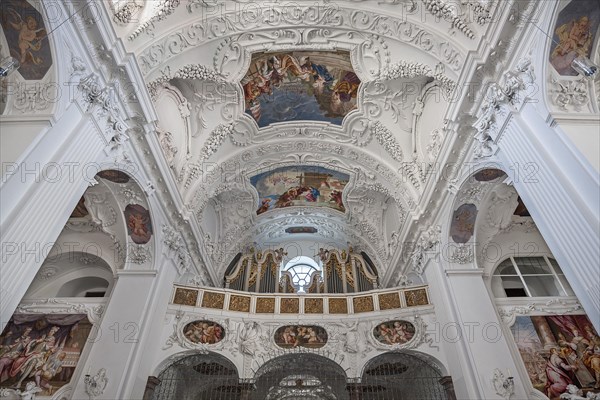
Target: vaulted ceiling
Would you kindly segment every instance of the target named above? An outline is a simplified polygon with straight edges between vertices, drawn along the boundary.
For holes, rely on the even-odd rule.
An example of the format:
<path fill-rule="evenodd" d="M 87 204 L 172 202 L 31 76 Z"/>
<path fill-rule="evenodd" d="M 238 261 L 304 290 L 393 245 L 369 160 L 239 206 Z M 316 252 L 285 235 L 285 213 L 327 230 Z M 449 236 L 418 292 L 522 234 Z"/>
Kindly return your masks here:
<path fill-rule="evenodd" d="M 388 279 L 401 262 L 402 242 L 413 240 L 429 226 L 448 182 L 473 143 L 473 113 L 487 83 L 497 78 L 507 55 L 515 48 L 516 38 L 535 2 L 460 1 L 452 3 L 439 0 L 408 0 L 316 2 L 224 2 L 199 0 L 144 2 L 133 0 L 110 4 L 115 29 L 129 51 L 135 54 L 157 112 L 157 134 L 179 197 L 205 258 L 204 262 L 220 276 L 236 253 L 250 246 L 284 247 L 293 255 L 315 255 L 320 247 L 354 247 L 369 253 L 381 274 Z M 289 171 L 276 176 L 290 180 L 286 189 L 297 188 L 289 202 L 274 204 L 282 187 L 263 174 L 275 171 Z M 328 176 L 347 176 L 337 203 Z M 258 175 L 270 180 L 270 194 L 253 183 Z M 320 190 L 319 200 L 310 197 L 310 186 Z M 265 213 L 259 209 L 264 205 L 272 204 Z"/>

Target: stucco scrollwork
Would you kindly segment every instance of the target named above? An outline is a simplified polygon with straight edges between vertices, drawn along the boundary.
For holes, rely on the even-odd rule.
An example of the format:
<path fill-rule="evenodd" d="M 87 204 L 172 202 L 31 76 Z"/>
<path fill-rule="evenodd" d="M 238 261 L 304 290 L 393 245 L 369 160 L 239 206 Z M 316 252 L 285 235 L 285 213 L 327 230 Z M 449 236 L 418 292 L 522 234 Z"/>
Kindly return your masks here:
<path fill-rule="evenodd" d="M 513 325 L 517 316 L 534 314 L 537 315 L 561 315 L 573 313 L 581 313 L 582 307 L 576 298 L 555 298 L 545 301 L 531 301 L 525 304 L 503 304 L 497 301 L 497 306 L 498 312 L 503 322 L 509 326 Z"/>
<path fill-rule="evenodd" d="M 590 102 L 590 97 L 588 93 L 588 81 L 583 77 L 576 80 L 563 80 L 555 78 L 551 79 L 551 89 L 553 103 L 563 111 L 588 111 L 582 109 Z"/>
<path fill-rule="evenodd" d="M 52 314 L 85 314 L 88 316 L 88 320 L 92 323 L 98 322 L 103 314 L 105 309 L 104 304 L 90 303 L 75 303 L 55 298 L 54 298 L 40 300 L 23 302 L 16 308 L 15 313 L 19 313 L 23 314 L 27 313 Z"/>
<path fill-rule="evenodd" d="M 500 131 L 502 126 L 512 109 L 518 105 L 524 103 L 528 99 L 527 95 L 533 92 L 535 79 L 532 63 L 529 58 L 522 58 L 517 64 L 514 69 L 504 74 L 501 84 L 493 83 L 489 86 L 486 95 L 474 126 L 477 132 L 475 136 L 478 143 L 475 150 L 476 157 L 487 157 L 493 155 L 497 149 L 497 136 Z"/>
<path fill-rule="evenodd" d="M 146 75 L 172 57 L 192 48 L 213 40 L 237 34 L 236 38 L 221 42 L 219 52 L 214 61 L 217 71 L 224 71 L 231 79 L 235 78 L 233 70 L 245 71 L 248 66 L 249 58 L 242 47 L 236 44 L 243 40 L 256 42 L 255 51 L 274 51 L 295 46 L 317 49 L 330 49 L 339 48 L 345 43 L 356 41 L 357 37 L 364 37 L 363 31 L 372 34 L 373 39 L 386 38 L 408 44 L 431 54 L 453 70 L 458 71 L 463 64 L 463 55 L 451 42 L 436 34 L 403 19 L 362 10 L 341 7 L 334 3 L 323 6 L 308 5 L 304 6 L 290 2 L 291 6 L 277 5 L 258 8 L 252 19 L 241 19 L 235 12 L 223 13 L 201 22 L 195 22 L 166 36 L 145 49 L 139 56 L 140 66 Z M 357 73 L 378 73 L 371 63 L 385 54 L 381 52 L 366 65 L 357 67 Z M 264 32 L 264 22 L 269 22 L 272 31 Z M 262 42 L 266 38 L 270 38 L 271 44 L 266 47 Z M 372 51 L 376 48 L 372 47 L 364 50 Z M 385 57 L 376 62 L 385 62 Z M 248 34 L 244 37 L 238 37 L 244 33 Z M 308 28 L 297 29 L 302 25 Z M 227 54 L 227 61 L 222 55 Z"/>

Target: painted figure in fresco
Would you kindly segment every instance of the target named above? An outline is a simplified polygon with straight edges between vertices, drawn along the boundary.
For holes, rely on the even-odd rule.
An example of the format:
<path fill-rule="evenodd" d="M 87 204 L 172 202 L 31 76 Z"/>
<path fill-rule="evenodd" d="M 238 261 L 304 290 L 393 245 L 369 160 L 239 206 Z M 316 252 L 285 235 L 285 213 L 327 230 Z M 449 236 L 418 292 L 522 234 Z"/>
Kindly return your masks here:
<path fill-rule="evenodd" d="M 271 200 L 270 198 L 265 198 L 261 200 L 261 204 L 258 210 L 257 209 L 257 214 L 259 215 L 269 210 L 270 206 Z"/>
<path fill-rule="evenodd" d="M 128 204 L 125 209 L 124 212 L 127 224 L 128 233 L 135 244 L 145 244 L 149 242 L 152 236 L 152 226 L 149 211 L 144 208 L 143 206 L 135 204 Z"/>
<path fill-rule="evenodd" d="M 342 199 L 342 192 L 341 192 L 337 190 L 333 190 L 330 195 L 331 199 L 330 200 L 334 203 L 335 203 L 338 208 L 342 211 L 344 211 L 345 210 Z"/>
<path fill-rule="evenodd" d="M 380 324 L 377 328 L 378 336 L 379 334 L 378 340 L 386 344 L 392 345 L 397 344 L 402 344 L 406 343 L 411 340 L 413 336 L 413 332 L 410 332 L 408 326 L 400 321 L 394 321 L 393 324 L 391 322 Z"/>
<path fill-rule="evenodd" d="M 260 97 L 264 95 L 273 95 L 275 89 L 298 91 L 313 97 L 323 113 L 321 115 L 330 118 L 337 118 L 342 117 L 356 106 L 356 98 L 359 79 L 353 71 L 330 71 L 327 66 L 313 62 L 309 56 L 298 56 L 290 54 L 276 54 L 268 56 L 264 56 L 255 61 L 253 66 L 242 82 L 246 103 L 246 109 L 258 123 L 262 114 Z M 294 105 L 286 104 L 291 111 L 293 114 Z M 301 87 L 296 86 L 296 82 L 302 82 Z M 265 101 L 272 103 L 273 99 Z M 341 77 L 336 75 L 346 74 Z M 287 83 L 292 85 L 286 87 Z"/>
<path fill-rule="evenodd" d="M 18 31 L 19 31 L 18 41 L 18 45 L 20 52 L 20 63 L 23 65 L 29 62 L 37 65 L 43 62 L 41 58 L 32 53 L 40 50 L 42 44 L 41 40 L 45 35 L 45 29 L 41 28 L 38 28 L 38 23 L 34 17 L 30 15 L 26 17 L 24 22 L 19 13 L 12 8 L 8 7 L 7 10 L 12 19 L 8 21 L 9 26 Z"/>
<path fill-rule="evenodd" d="M 546 365 L 546 377 L 547 375 L 546 392 L 547 396 L 552 399 L 560 396 L 560 394 L 564 393 L 568 385 L 573 384 L 573 381 L 568 374 L 569 371 L 573 371 L 577 367 L 573 367 L 564 362 L 557 348 L 553 347 L 550 351 L 550 356 Z"/>
<path fill-rule="evenodd" d="M 48 357 L 47 361 L 39 368 L 35 371 L 34 376 L 35 382 L 39 387 L 44 388 L 48 390 L 49 394 L 52 394 L 54 387 L 49 383 L 56 375 L 62 371 L 62 365 L 67 354 L 62 351 L 56 351 Z"/>
<path fill-rule="evenodd" d="M 31 327 L 27 327 L 20 338 L 16 339 L 12 345 L 7 345 L 2 347 L 7 347 L 7 350 L 0 359 L 0 383 L 9 378 L 11 369 L 15 361 L 22 356 L 23 356 L 32 339 L 30 336 L 32 329 Z"/>
<path fill-rule="evenodd" d="M 582 360 L 587 344 L 583 348 L 577 344 L 582 343 L 579 336 L 575 336 L 571 341 L 567 341 L 563 333 L 558 333 L 558 343 L 560 347 L 560 355 L 566 360 L 570 366 L 575 367 L 573 371 L 577 379 L 582 387 L 586 387 L 593 386 L 594 382 L 594 378 L 587 369 L 582 361 Z M 573 331 L 579 333 L 575 330 Z"/>
<path fill-rule="evenodd" d="M 590 27 L 590 21 L 588 16 L 584 15 L 577 20 L 574 19 L 571 21 L 562 25 L 556 29 L 556 34 L 559 39 L 559 43 L 555 48 L 551 55 L 551 62 L 559 73 L 563 74 L 569 71 L 571 63 L 576 57 L 583 56 L 588 56 L 593 38 Z"/>
<path fill-rule="evenodd" d="M 59 331 L 59 327 L 53 326 L 48 333 L 36 341 L 32 341 L 25 355 L 26 359 L 17 369 L 13 368 L 11 371 L 11 376 L 19 376 L 17 387 L 21 386 L 22 382 L 26 379 L 34 376 L 37 370 L 42 368 L 48 359 L 56 350 L 55 346 L 56 342 L 55 334 Z"/>
<path fill-rule="evenodd" d="M 600 337 L 596 334 L 591 326 L 587 325 L 584 328 L 588 341 L 589 345 L 585 352 L 583 356 L 583 361 L 584 365 L 594 372 L 596 382 L 594 387 L 597 389 L 600 389 Z"/>
<path fill-rule="evenodd" d="M 297 325 L 293 326 L 287 326 L 279 328 L 275 335 L 275 341 L 278 346 L 286 348 L 307 347 L 321 347 L 327 342 L 327 335 L 321 328 L 312 326 L 300 326 Z"/>
<path fill-rule="evenodd" d="M 222 327 L 217 324 L 211 323 L 204 321 L 198 321 L 188 324 L 185 329 L 184 334 L 188 339 L 194 343 L 210 344 L 214 344 L 218 342 L 222 339 L 223 335 L 223 331 Z"/>

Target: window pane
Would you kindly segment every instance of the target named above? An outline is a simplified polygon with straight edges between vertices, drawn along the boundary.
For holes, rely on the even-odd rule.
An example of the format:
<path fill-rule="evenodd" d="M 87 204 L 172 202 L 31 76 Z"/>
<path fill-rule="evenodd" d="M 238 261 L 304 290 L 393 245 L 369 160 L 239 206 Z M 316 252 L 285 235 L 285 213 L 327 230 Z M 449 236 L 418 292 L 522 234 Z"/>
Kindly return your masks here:
<path fill-rule="evenodd" d="M 527 297 L 527 294 L 521 280 L 518 276 L 502 276 L 502 285 L 507 297 Z"/>
<path fill-rule="evenodd" d="M 510 258 L 508 259 L 503 261 L 497 268 L 494 274 L 495 275 L 515 275 L 517 274 L 513 266 L 511 259 Z"/>
<path fill-rule="evenodd" d="M 556 273 L 558 274 L 562 274 L 563 273 L 562 270 L 556 260 L 552 259 L 553 258 L 548 257 L 548 259 L 550 263 L 554 268 Z"/>
<path fill-rule="evenodd" d="M 522 275 L 543 274 L 553 274 L 549 267 L 546 263 L 543 257 L 516 257 L 515 261 Z"/>
<path fill-rule="evenodd" d="M 569 283 L 565 277 L 564 275 L 560 274 L 558 277 L 563 286 L 567 292 L 566 294 L 570 296 L 574 296 L 575 295 Z"/>
<path fill-rule="evenodd" d="M 528 289 L 533 297 L 544 296 L 557 296 L 564 295 L 559 288 L 558 284 L 553 276 L 525 276 L 524 279 Z"/>

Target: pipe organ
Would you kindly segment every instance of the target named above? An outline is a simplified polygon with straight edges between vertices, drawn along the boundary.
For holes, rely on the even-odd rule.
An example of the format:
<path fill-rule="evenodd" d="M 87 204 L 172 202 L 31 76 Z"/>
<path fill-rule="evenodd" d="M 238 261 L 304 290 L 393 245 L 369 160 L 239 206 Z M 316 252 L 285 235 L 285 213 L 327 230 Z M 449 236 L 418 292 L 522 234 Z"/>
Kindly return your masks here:
<path fill-rule="evenodd" d="M 352 248 L 342 250 L 334 249 L 328 250 L 321 248 L 318 255 L 320 260 L 321 271 L 315 271 L 310 278 L 310 283 L 306 288 L 306 293 L 355 293 L 377 289 L 378 281 L 377 275 L 374 269 L 362 254 L 353 252 Z M 237 262 L 229 269 L 230 273 L 225 275 L 225 287 L 230 289 L 260 293 L 296 293 L 298 288 L 294 285 L 292 273 L 288 270 L 284 270 L 283 257 L 287 254 L 281 249 L 258 251 L 251 249 L 248 253 L 239 256 Z"/>

